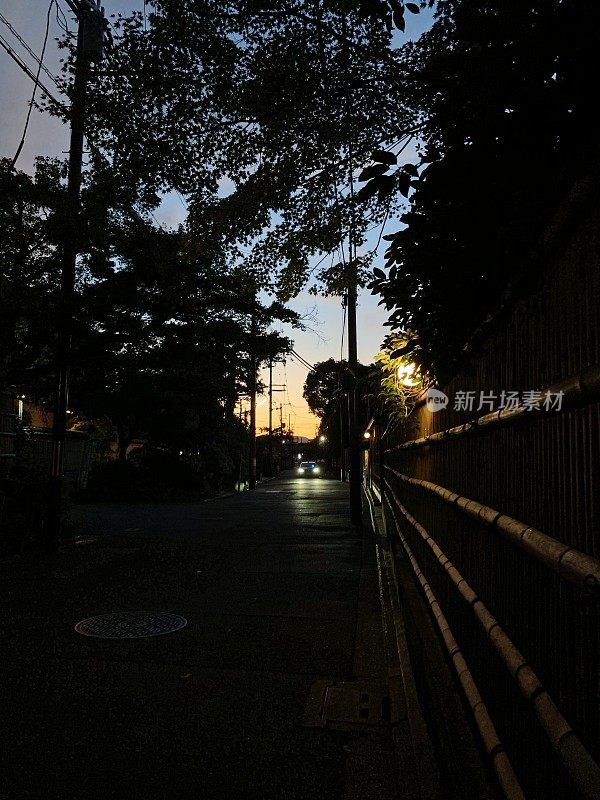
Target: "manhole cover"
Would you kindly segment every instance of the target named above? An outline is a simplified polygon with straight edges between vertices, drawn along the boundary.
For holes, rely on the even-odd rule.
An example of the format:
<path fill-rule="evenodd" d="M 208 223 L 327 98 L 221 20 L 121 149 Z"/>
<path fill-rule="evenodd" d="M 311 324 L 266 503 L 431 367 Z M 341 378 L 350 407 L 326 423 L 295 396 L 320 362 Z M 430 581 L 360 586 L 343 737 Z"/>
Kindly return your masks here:
<path fill-rule="evenodd" d="M 149 637 L 163 635 L 179 630 L 187 625 L 187 620 L 176 614 L 163 612 L 159 613 L 139 612 L 122 612 L 101 615 L 89 618 L 77 623 L 74 630 L 82 635 L 99 638 L 126 639 Z"/>

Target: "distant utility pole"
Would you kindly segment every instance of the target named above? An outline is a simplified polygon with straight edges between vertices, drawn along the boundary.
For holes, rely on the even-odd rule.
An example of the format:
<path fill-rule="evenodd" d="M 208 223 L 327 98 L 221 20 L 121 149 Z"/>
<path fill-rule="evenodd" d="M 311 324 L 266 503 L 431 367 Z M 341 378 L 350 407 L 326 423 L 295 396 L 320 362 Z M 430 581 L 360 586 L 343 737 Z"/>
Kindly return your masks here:
<path fill-rule="evenodd" d="M 348 389 L 349 443 L 349 472 L 350 512 L 351 522 L 355 525 L 360 525 L 362 521 L 361 488 L 361 467 L 360 432 L 358 428 L 357 407 L 357 391 L 356 380 L 358 373 L 356 308 L 357 304 L 357 286 L 355 282 L 347 291 L 348 346 L 348 364 L 352 379 L 352 385 Z"/>
<path fill-rule="evenodd" d="M 268 441 L 269 463 L 269 475 L 273 475 L 273 437 L 272 412 L 273 376 L 273 361 L 271 358 L 269 361 L 269 406 Z"/>
<path fill-rule="evenodd" d="M 66 0 L 78 21 L 78 30 L 74 70 L 73 94 L 70 115 L 71 128 L 68 170 L 66 224 L 63 239 L 61 285 L 57 330 L 56 372 L 52 441 L 51 472 L 47 529 L 45 535 L 47 549 L 55 551 L 59 539 L 61 527 L 65 443 L 66 439 L 69 379 L 71 360 L 71 345 L 75 296 L 76 262 L 78 251 L 79 224 L 86 97 L 90 63 L 102 61 L 107 25 L 103 10 L 95 0 Z"/>
<path fill-rule="evenodd" d="M 356 312 L 358 284 L 358 270 L 354 229 L 355 200 L 354 189 L 352 139 L 350 134 L 348 145 L 349 181 L 350 193 L 350 221 L 348 235 L 348 254 L 349 280 L 347 288 L 348 352 L 348 365 L 351 381 L 348 390 L 349 497 L 350 505 L 350 517 L 352 524 L 358 526 L 362 524 L 361 490 L 361 464 L 360 433 L 358 429 L 356 380 L 358 373 Z M 352 100 L 349 84 L 346 88 L 346 122 L 350 121 L 352 113 Z M 347 14 L 342 12 L 342 36 L 346 43 Z M 344 45 L 343 54 L 349 75 L 350 57 L 348 48 Z M 352 126 L 347 126 L 350 132 Z"/>
<path fill-rule="evenodd" d="M 340 453 L 340 479 L 343 483 L 346 479 L 345 464 L 345 445 L 346 445 L 344 433 L 345 421 L 348 415 L 348 409 L 344 409 L 344 392 L 342 386 L 341 375 L 338 384 L 338 399 L 339 403 L 338 407 L 339 411 L 340 441 L 339 439 Z"/>
<path fill-rule="evenodd" d="M 250 349 L 250 374 L 249 378 L 250 410 L 249 445 L 249 490 L 255 490 L 257 481 L 257 459 L 256 436 L 256 403 L 257 381 L 256 337 L 256 312 L 253 307 L 251 320 Z M 253 294 L 254 304 L 256 301 L 256 293 Z"/>

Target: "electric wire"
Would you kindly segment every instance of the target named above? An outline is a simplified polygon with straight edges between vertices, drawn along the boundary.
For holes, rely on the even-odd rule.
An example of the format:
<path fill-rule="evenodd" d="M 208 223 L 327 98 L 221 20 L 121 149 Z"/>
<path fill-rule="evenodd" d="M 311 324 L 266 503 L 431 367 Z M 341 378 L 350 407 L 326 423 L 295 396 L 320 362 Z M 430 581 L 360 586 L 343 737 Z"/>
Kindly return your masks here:
<path fill-rule="evenodd" d="M 296 360 L 303 364 L 305 366 L 310 366 L 308 362 L 299 354 L 298 354 L 296 350 L 292 349 L 291 352 L 292 356 L 296 358 Z"/>
<path fill-rule="evenodd" d="M 316 270 L 325 260 L 331 253 L 331 251 L 328 251 L 328 252 L 324 254 L 322 258 L 312 267 L 309 273 L 309 277 L 313 277 L 312 276 Z"/>
<path fill-rule="evenodd" d="M 59 0 L 51 0 L 48 8 L 46 29 L 41 58 L 39 58 L 19 33 L 4 16 L 0 13 L 0 21 L 4 23 L 36 62 L 38 66 L 37 76 L 33 74 L 4 40 L 0 42 L 7 52 L 35 83 L 29 108 L 23 137 L 12 163 L 14 165 L 19 156 L 24 143 L 32 107 L 35 99 L 36 86 L 59 108 L 64 111 L 65 107 L 55 98 L 39 79 L 40 71 L 43 70 L 61 92 L 63 89 L 52 74 L 43 63 L 43 58 L 47 42 L 50 13 L 55 6 L 56 19 L 59 26 L 65 33 L 70 33 L 66 16 L 60 5 Z M 388 146 L 392 149 L 406 139 L 397 156 L 406 148 L 414 136 L 414 129 L 403 133 L 401 137 Z M 389 205 L 388 205 L 375 250 L 379 246 L 385 224 L 389 215 Z M 330 254 L 326 253 L 311 269 L 311 276 Z M 353 200 L 354 194 L 352 167 L 350 163 L 350 195 Z M 343 245 L 338 247 L 341 257 L 342 265 L 346 263 Z M 177 194 L 182 206 L 187 210 L 187 206 L 180 192 L 176 190 Z M 155 223 L 160 227 L 160 224 L 154 214 L 150 212 Z M 69 7 L 75 12 L 74 6 L 67 0 Z M 146 13 L 146 2 L 144 2 L 144 18 Z M 108 25 L 115 30 L 111 22 L 107 20 Z M 352 255 L 350 251 L 348 260 L 352 260 Z M 356 245 L 353 252 L 356 259 Z M 336 196 L 339 194 L 336 186 Z M 372 226 L 371 230 L 378 226 Z"/>
<path fill-rule="evenodd" d="M 57 106 L 61 111 L 66 112 L 66 107 L 58 100 L 57 100 L 47 88 L 35 75 L 7 42 L 1 34 L 0 36 L 0 45 L 15 62 L 40 89 L 48 98 L 53 104 Z"/>
<path fill-rule="evenodd" d="M 304 363 L 301 359 L 294 354 L 291 354 L 290 357 L 291 359 L 296 361 L 298 364 L 306 369 L 309 369 L 308 365 Z"/>
<path fill-rule="evenodd" d="M 292 353 L 296 358 L 298 360 L 311 371 L 315 370 L 314 365 L 312 365 L 305 359 L 294 350 L 291 350 Z"/>
<path fill-rule="evenodd" d="M 45 53 L 49 32 L 51 11 L 56 0 L 50 0 L 47 12 L 44 38 L 40 57 L 39 58 L 37 74 L 36 75 L 32 94 L 21 139 L 15 154 L 11 162 L 11 169 L 14 169 L 16 163 L 22 151 L 26 139 L 30 118 L 35 102 L 35 97 L 43 64 L 43 60 Z"/>
<path fill-rule="evenodd" d="M 58 86 L 56 78 L 49 70 L 29 45 L 23 38 L 6 17 L 0 12 L 0 20 L 9 30 L 22 46 L 40 67 L 49 78 Z"/>
<path fill-rule="evenodd" d="M 55 106 L 68 118 L 69 110 L 65 105 L 55 98 L 39 78 L 40 71 L 44 66 L 42 61 L 47 41 L 49 26 L 49 18 L 53 4 L 58 10 L 59 6 L 58 0 L 51 0 L 48 10 L 46 31 L 41 58 L 33 55 L 38 65 L 38 72 L 36 76 L 27 65 L 13 49 L 4 37 L 0 34 L 0 44 L 7 53 L 34 83 L 34 92 L 31 99 L 34 100 L 36 86 L 40 89 Z M 107 156 L 101 152 L 90 137 L 89 133 L 85 133 L 88 146 L 93 153 L 111 167 L 113 167 Z M 22 148 L 27 130 L 27 124 L 19 148 L 12 164 L 13 169 Z M 151 209 L 149 213 L 158 228 L 163 228 Z M 142 215 L 132 206 L 131 211 L 136 219 L 140 219 Z M 58 89 L 63 91 L 54 76 L 50 76 Z M 76 8 L 67 0 L 68 5 L 76 14 Z M 32 106 L 30 102 L 27 123 L 29 120 Z M 65 16 L 61 8 L 61 15 Z"/>
<path fill-rule="evenodd" d="M 69 36 L 71 32 L 68 25 L 68 21 L 67 17 L 60 6 L 59 1 L 57 0 L 56 5 L 56 21 L 61 30 Z"/>
<path fill-rule="evenodd" d="M 305 369 L 310 372 L 314 370 L 314 367 L 312 366 L 307 362 L 306 362 L 300 357 L 296 355 L 292 355 L 292 359 L 293 358 Z"/>

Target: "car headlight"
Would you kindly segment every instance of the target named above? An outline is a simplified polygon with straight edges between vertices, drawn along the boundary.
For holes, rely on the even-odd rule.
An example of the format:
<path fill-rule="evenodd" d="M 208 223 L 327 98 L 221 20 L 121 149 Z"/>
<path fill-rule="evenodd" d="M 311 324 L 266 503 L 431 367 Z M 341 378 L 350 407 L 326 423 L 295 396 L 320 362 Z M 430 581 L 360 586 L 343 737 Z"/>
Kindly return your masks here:
<path fill-rule="evenodd" d="M 319 467 L 315 467 L 314 470 L 315 473 L 319 473 L 320 472 L 320 468 Z"/>
<path fill-rule="evenodd" d="M 304 473 L 304 469 L 302 468 L 298 468 L 298 473 L 302 474 Z"/>

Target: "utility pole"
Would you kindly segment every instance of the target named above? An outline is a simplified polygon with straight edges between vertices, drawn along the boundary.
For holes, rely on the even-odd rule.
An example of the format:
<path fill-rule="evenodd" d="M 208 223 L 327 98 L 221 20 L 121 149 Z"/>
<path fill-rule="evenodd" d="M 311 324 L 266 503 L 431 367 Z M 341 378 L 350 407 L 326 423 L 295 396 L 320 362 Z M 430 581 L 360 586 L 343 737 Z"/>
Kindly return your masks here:
<path fill-rule="evenodd" d="M 273 472 L 273 437 L 272 412 L 273 410 L 272 405 L 273 383 L 273 360 L 269 359 L 269 404 L 268 443 L 269 465 L 269 475 L 272 476 Z"/>
<path fill-rule="evenodd" d="M 347 291 L 348 306 L 347 310 L 348 326 L 348 338 L 349 368 L 353 380 L 348 392 L 349 424 L 349 477 L 351 522 L 355 525 L 360 525 L 362 521 L 361 490 L 361 476 L 360 449 L 357 410 L 357 391 L 356 380 L 358 371 L 356 314 L 357 294 L 356 284 Z"/>
<path fill-rule="evenodd" d="M 257 461 L 256 438 L 256 403 L 257 381 L 256 337 L 256 312 L 253 307 L 251 321 L 250 364 L 249 389 L 250 397 L 250 416 L 249 439 L 249 490 L 255 490 L 257 481 Z M 253 293 L 253 300 L 256 304 L 256 293 Z"/>
<path fill-rule="evenodd" d="M 90 64 L 102 60 L 106 25 L 103 10 L 95 0 L 67 0 L 69 6 L 76 15 L 78 22 L 78 30 L 74 70 L 73 92 L 70 116 L 71 127 L 68 171 L 66 216 L 68 220 L 63 237 L 62 256 L 61 288 L 58 312 L 55 393 L 52 436 L 51 471 L 49 490 L 48 524 L 45 533 L 45 546 L 51 552 L 57 547 L 61 529 L 65 445 L 66 439 L 71 346 L 75 298 L 76 264 L 80 223 L 82 168 L 87 88 Z"/>
<path fill-rule="evenodd" d="M 348 235 L 348 282 L 346 295 L 348 328 L 348 366 L 351 380 L 348 391 L 349 496 L 350 506 L 350 517 L 352 524 L 358 526 L 362 525 L 361 482 L 360 433 L 358 429 L 356 380 L 358 372 L 356 311 L 357 301 L 358 274 L 354 228 L 355 201 L 354 190 L 351 113 L 352 109 L 352 99 L 349 84 L 346 88 L 346 123 L 349 133 L 348 150 L 350 200 L 350 221 Z M 343 58 L 349 75 L 350 57 L 346 44 L 343 49 Z M 346 43 L 347 14 L 342 12 L 342 35 Z"/>
<path fill-rule="evenodd" d="M 338 382 L 339 417 L 340 433 L 339 447 L 340 445 L 340 479 L 343 483 L 346 477 L 345 472 L 345 448 L 344 425 L 344 421 L 347 416 L 344 409 L 344 394 L 341 379 Z"/>

